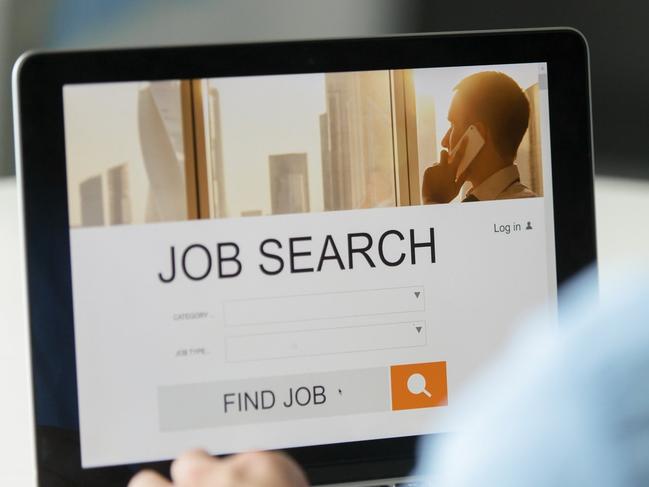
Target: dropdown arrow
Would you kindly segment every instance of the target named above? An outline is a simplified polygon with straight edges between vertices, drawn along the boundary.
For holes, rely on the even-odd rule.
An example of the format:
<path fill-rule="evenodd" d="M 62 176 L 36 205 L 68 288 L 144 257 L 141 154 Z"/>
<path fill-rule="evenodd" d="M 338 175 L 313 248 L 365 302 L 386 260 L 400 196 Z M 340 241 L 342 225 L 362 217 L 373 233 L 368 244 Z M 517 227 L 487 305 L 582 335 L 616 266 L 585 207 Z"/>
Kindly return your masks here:
<path fill-rule="evenodd" d="M 416 326 L 416 329 L 418 333 L 420 333 L 422 329 L 422 327 L 420 326 Z"/>
<path fill-rule="evenodd" d="M 419 297 L 421 293 L 420 291 L 415 291 L 414 293 L 417 299 L 418 297 L 419 299 Z"/>

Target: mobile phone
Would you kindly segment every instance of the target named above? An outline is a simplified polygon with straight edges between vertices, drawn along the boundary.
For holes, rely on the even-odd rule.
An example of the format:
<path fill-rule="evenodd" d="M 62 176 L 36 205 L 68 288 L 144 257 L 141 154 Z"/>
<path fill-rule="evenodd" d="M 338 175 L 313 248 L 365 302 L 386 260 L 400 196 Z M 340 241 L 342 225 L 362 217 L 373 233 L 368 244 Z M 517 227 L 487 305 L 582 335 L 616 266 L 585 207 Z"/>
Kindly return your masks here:
<path fill-rule="evenodd" d="M 464 154 L 458 166 L 458 169 L 456 173 L 455 180 L 456 181 L 464 174 L 472 162 L 478 154 L 484 145 L 485 142 L 483 137 L 474 125 L 470 125 L 465 132 L 456 146 L 448 156 L 452 157 L 459 147 L 464 139 L 468 139 Z"/>

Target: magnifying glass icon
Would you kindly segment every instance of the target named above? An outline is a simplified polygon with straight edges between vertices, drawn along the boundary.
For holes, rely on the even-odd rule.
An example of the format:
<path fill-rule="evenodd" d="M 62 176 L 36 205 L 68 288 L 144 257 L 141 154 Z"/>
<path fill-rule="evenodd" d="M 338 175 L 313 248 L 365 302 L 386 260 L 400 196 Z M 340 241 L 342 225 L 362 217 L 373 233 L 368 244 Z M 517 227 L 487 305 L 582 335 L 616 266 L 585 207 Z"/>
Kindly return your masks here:
<path fill-rule="evenodd" d="M 414 373 L 409 376 L 407 383 L 407 387 L 410 393 L 414 395 L 425 394 L 428 398 L 432 397 L 431 393 L 426 389 L 426 379 L 422 374 L 418 373 Z"/>

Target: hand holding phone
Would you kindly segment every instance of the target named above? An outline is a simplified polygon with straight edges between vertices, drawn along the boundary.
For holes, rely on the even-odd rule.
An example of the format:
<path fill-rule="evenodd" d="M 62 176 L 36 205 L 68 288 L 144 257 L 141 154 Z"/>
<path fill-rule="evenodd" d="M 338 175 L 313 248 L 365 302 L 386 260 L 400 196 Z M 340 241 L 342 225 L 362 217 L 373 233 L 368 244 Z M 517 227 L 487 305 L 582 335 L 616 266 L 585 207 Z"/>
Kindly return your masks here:
<path fill-rule="evenodd" d="M 470 125 L 465 132 L 449 155 L 450 160 L 454 157 L 460 147 L 465 143 L 464 153 L 461 160 L 459 161 L 457 171 L 455 175 L 455 183 L 463 175 L 485 144 L 485 140 L 474 125 Z M 466 138 L 466 143 L 463 142 Z"/>
<path fill-rule="evenodd" d="M 447 203 L 457 196 L 464 182 L 461 178 L 484 145 L 485 141 L 475 126 L 471 125 L 465 132 L 450 153 L 445 150 L 441 150 L 439 162 L 425 170 L 422 183 L 422 200 L 424 204 L 437 203 Z"/>

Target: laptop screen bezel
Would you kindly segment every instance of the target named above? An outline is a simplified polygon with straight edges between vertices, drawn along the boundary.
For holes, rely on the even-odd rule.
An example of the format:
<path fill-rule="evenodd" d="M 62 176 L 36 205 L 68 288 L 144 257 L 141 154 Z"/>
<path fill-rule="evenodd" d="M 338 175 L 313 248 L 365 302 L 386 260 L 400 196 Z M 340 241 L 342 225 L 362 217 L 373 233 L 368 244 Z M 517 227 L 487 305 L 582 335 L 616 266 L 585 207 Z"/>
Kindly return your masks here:
<path fill-rule="evenodd" d="M 588 50 L 584 38 L 571 28 L 521 31 L 408 35 L 377 38 L 327 40 L 185 47 L 34 53 L 22 57 L 15 70 L 16 121 L 20 184 L 22 189 L 27 287 L 32 353 L 32 371 L 38 464 L 42 468 L 45 457 L 43 411 L 60 399 L 57 395 L 76 393 L 71 278 L 63 113 L 63 86 L 68 84 L 278 74 L 542 62 L 548 63 L 548 74 L 557 279 L 560 285 L 596 260 Z M 323 483 L 403 476 L 410 472 L 414 464 L 416 444 L 420 436 L 306 447 L 287 450 L 306 469 L 312 483 Z M 59 352 L 67 356 L 62 372 L 72 391 L 61 387 L 53 397 L 36 386 L 48 373 L 39 359 L 39 342 L 44 335 L 65 345 Z M 122 467 L 104 467 L 96 470 L 97 476 Z M 79 461 L 80 451 L 72 449 L 73 461 Z M 162 462 L 154 466 L 164 471 L 170 462 Z"/>

